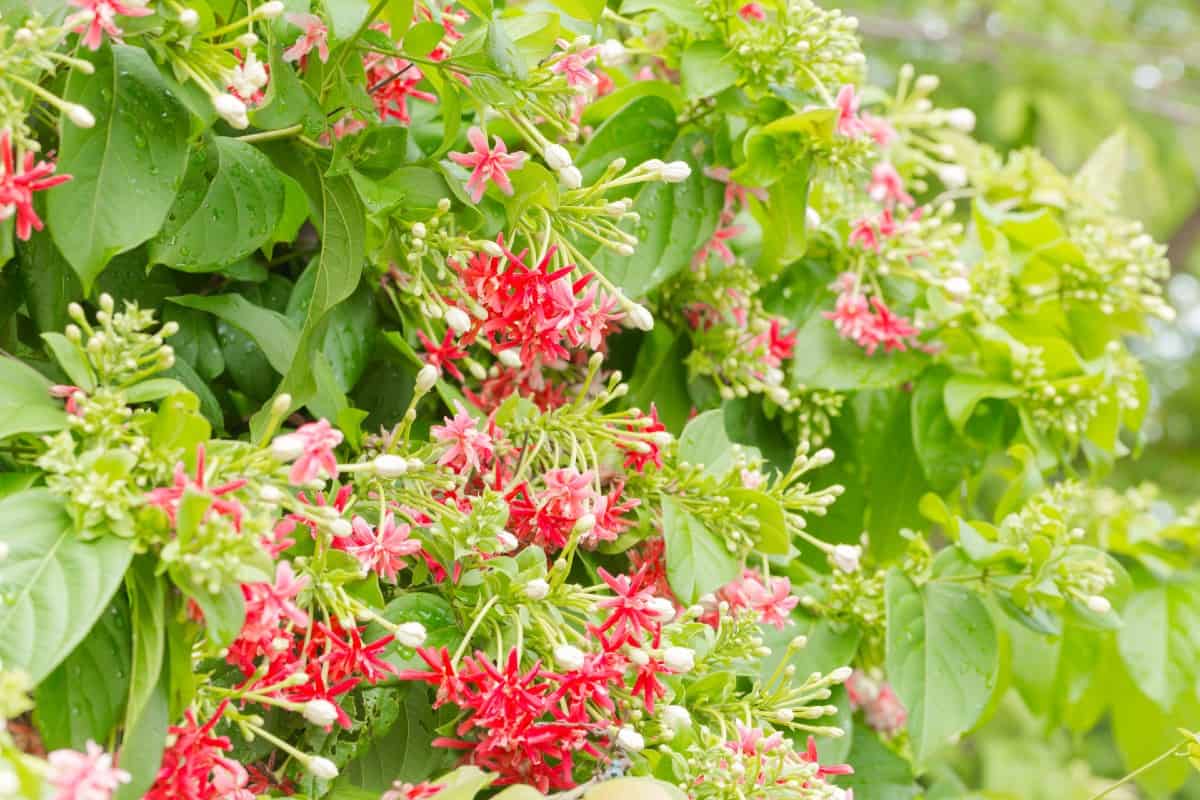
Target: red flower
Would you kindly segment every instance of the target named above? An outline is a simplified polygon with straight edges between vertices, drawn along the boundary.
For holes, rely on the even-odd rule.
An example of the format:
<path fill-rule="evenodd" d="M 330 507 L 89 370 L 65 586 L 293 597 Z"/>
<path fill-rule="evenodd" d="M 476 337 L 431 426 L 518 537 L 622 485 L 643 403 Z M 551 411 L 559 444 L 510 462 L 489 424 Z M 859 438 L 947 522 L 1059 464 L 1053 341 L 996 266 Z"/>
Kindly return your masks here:
<path fill-rule="evenodd" d="M 323 419 L 305 424 L 292 433 L 277 437 L 276 441 L 282 450 L 288 450 L 294 447 L 299 453 L 289 473 L 289 482 L 294 485 L 303 485 L 324 474 L 330 477 L 337 476 L 337 462 L 333 451 L 343 440 L 343 434 L 332 427 L 327 420 Z"/>
<path fill-rule="evenodd" d="M 380 658 L 379 654 L 395 639 L 389 635 L 368 644 L 363 643 L 362 634 L 366 627 L 351 627 L 345 630 L 337 622 L 329 626 L 318 623 L 315 627 L 317 634 L 312 638 L 323 642 L 325 651 L 320 660 L 327 670 L 329 682 L 337 682 L 347 678 L 360 676 L 370 683 L 376 683 L 387 675 L 395 675 L 398 671 L 396 667 Z"/>
<path fill-rule="evenodd" d="M 642 472 L 649 463 L 661 468 L 663 464 L 661 446 L 651 437 L 640 436 L 636 439 L 637 445 L 620 443 L 617 445 L 625 451 L 624 466 Z M 645 434 L 650 434 L 666 431 L 666 427 L 659 420 L 656 407 L 652 402 L 649 416 L 652 421 L 648 424 L 627 426 L 627 430 L 634 432 L 640 431 Z"/>
<path fill-rule="evenodd" d="M 466 356 L 467 351 L 456 346 L 453 341 L 454 337 L 453 331 L 448 329 L 443 340 L 439 345 L 435 343 L 419 329 L 416 334 L 425 350 L 424 361 L 449 373 L 458 380 L 463 380 L 463 374 L 453 362 Z"/>
<path fill-rule="evenodd" d="M 2 131 L 0 135 L 0 222 L 16 215 L 15 231 L 18 239 L 27 241 L 34 230 L 43 230 L 44 224 L 33 208 L 33 193 L 51 188 L 71 180 L 71 175 L 54 175 L 56 165 L 50 161 L 35 161 L 34 152 L 26 152 L 19 172 L 17 169 L 9 131 Z"/>
<path fill-rule="evenodd" d="M 760 22 L 766 20 L 767 16 L 765 11 L 759 3 L 755 2 L 750 2 L 742 6 L 738 11 L 738 15 L 743 19 L 747 21 L 755 21 Z"/>
<path fill-rule="evenodd" d="M 482 470 L 485 464 L 494 457 L 492 433 L 479 430 L 476 422 L 460 404 L 454 417 L 444 417 L 444 425 L 433 425 L 430 430 L 434 438 L 443 443 L 449 444 L 448 448 L 439 458 L 438 463 L 461 472 L 468 466 L 477 472 Z"/>
<path fill-rule="evenodd" d="M 847 775 L 854 773 L 853 767 L 847 764 L 827 765 L 819 765 L 818 755 L 814 737 L 810 735 L 807 740 L 807 746 L 805 752 L 800 754 L 801 761 L 818 764 L 817 777 L 823 779 L 828 776 Z"/>
<path fill-rule="evenodd" d="M 657 634 L 663 622 L 672 619 L 675 614 L 674 604 L 668 600 L 655 596 L 648 580 L 649 571 L 645 565 L 631 576 L 619 575 L 614 577 L 601 566 L 596 572 L 616 596 L 603 598 L 597 601 L 597 607 L 611 610 L 607 619 L 599 626 L 592 631 L 599 635 L 612 631 L 614 639 L 603 639 L 606 650 L 614 650 L 626 643 L 639 646 L 642 633 Z"/>
<path fill-rule="evenodd" d="M 201 444 L 197 448 L 197 465 L 194 479 L 187 476 L 182 462 L 177 463 L 174 472 L 174 482 L 172 486 L 156 488 L 145 495 L 146 504 L 159 508 L 165 512 L 172 526 L 177 525 L 177 515 L 182 497 L 189 488 L 206 493 L 214 498 L 207 513 L 228 516 L 233 520 L 234 528 L 240 531 L 243 511 L 241 504 L 232 499 L 221 499 L 221 496 L 238 490 L 245 486 L 247 481 L 243 479 L 237 479 L 209 489 L 205 485 L 205 449 Z"/>

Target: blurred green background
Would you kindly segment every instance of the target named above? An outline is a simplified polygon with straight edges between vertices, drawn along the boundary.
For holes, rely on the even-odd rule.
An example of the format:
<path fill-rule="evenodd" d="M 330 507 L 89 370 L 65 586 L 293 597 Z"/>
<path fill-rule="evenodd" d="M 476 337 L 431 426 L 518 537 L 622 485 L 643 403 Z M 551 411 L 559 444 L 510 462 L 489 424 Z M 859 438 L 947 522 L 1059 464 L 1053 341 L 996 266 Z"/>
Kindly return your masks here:
<path fill-rule="evenodd" d="M 1179 315 L 1173 323 L 1155 325 L 1149 336 L 1135 344 L 1147 363 L 1153 388 L 1153 411 L 1146 427 L 1144 450 L 1137 459 L 1125 459 L 1110 480 L 1121 488 L 1152 480 L 1161 487 L 1162 500 L 1184 508 L 1200 499 L 1200 242 L 1200 2 L 1193 0 L 999 0 L 992 2 L 920 0 L 851 0 L 842 7 L 858 17 L 875 84 L 892 85 L 897 68 L 905 62 L 941 77 L 938 106 L 968 106 L 978 114 L 978 137 L 1002 150 L 1036 145 L 1064 170 L 1074 170 L 1101 141 L 1120 128 L 1128 136 L 1130 159 L 1122 179 L 1123 212 L 1142 221 L 1157 240 L 1167 242 L 1174 270 L 1168 294 Z M 1104 727 L 1078 742 L 1061 731 L 1047 731 L 1012 694 L 984 733 L 965 742 L 957 768 L 990 798 L 1086 800 L 1105 784 L 1098 776 L 1119 777 L 1124 771 Z M 1200 780 L 1194 777 L 1176 797 L 1200 799 Z M 1138 798 L 1137 791 L 1124 787 L 1109 798 Z"/>

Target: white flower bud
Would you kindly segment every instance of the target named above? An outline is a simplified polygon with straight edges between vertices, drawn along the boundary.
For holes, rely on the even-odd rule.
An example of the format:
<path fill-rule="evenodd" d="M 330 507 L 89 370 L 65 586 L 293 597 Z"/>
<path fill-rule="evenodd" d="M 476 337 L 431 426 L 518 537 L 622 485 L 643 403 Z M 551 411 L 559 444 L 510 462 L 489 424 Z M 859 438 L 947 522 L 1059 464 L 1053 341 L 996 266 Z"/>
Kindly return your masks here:
<path fill-rule="evenodd" d="M 926 74 L 918 77 L 915 83 L 915 87 L 918 92 L 924 93 L 928 93 L 936 90 L 940 82 L 938 77 L 934 75 Z"/>
<path fill-rule="evenodd" d="M 10 547 L 8 543 L 0 541 L 0 561 L 3 561 L 7 559 L 10 552 Z"/>
<path fill-rule="evenodd" d="M 197 11 L 191 8 L 183 8 L 179 13 L 178 21 L 184 28 L 195 28 L 199 23 L 200 17 Z"/>
<path fill-rule="evenodd" d="M 559 171 L 566 167 L 571 166 L 573 162 L 570 154 L 565 147 L 555 143 L 550 143 L 545 149 L 543 155 L 547 164 L 552 170 Z"/>
<path fill-rule="evenodd" d="M 353 531 L 351 523 L 343 518 L 339 517 L 329 522 L 329 527 L 334 536 L 341 538 L 349 537 Z"/>
<path fill-rule="evenodd" d="M 644 749 L 645 745 L 645 741 L 643 736 L 631 727 L 625 726 L 620 729 L 616 738 L 617 744 L 623 749 L 627 751 L 636 753 Z"/>
<path fill-rule="evenodd" d="M 588 513 L 581 516 L 576 522 L 574 526 L 574 530 L 582 534 L 586 534 L 594 529 L 596 524 L 596 517 L 592 514 Z"/>
<path fill-rule="evenodd" d="M 853 545 L 839 544 L 834 547 L 831 555 L 834 565 L 843 572 L 852 573 L 859 571 L 862 551 L 861 546 Z"/>
<path fill-rule="evenodd" d="M 648 664 L 650 660 L 649 656 L 644 650 L 638 649 L 632 649 L 627 655 L 628 660 L 632 663 L 638 666 L 644 666 Z"/>
<path fill-rule="evenodd" d="M 662 179 L 669 183 L 678 183 L 687 179 L 691 174 L 691 168 L 685 161 L 673 161 L 663 165 L 659 172 Z"/>
<path fill-rule="evenodd" d="M 27 46 L 31 45 L 35 42 L 36 38 L 33 32 L 28 28 L 23 27 L 16 31 L 13 36 L 14 42 L 23 46 Z"/>
<path fill-rule="evenodd" d="M 397 628 L 395 634 L 395 640 L 400 644 L 409 648 L 416 648 L 421 646 L 425 643 L 427 636 L 427 632 L 425 626 L 419 622 L 411 621 L 400 624 Z"/>
<path fill-rule="evenodd" d="M 1103 615 L 1109 613 L 1112 609 L 1110 601 L 1106 598 L 1100 595 L 1092 595 L 1087 600 L 1087 608 L 1094 613 Z"/>
<path fill-rule="evenodd" d="M 949 189 L 956 189 L 965 186 L 967 182 L 967 174 L 965 169 L 961 166 L 953 164 L 945 164 L 936 171 L 940 181 Z"/>
<path fill-rule="evenodd" d="M 585 661 L 585 655 L 580 649 L 568 644 L 557 646 L 553 653 L 556 664 L 561 668 L 568 671 L 572 671 L 580 669 L 583 665 Z"/>
<path fill-rule="evenodd" d="M 660 597 L 652 597 L 647 602 L 647 611 L 656 618 L 662 621 L 669 621 L 675 618 L 676 612 L 675 606 L 670 600 Z"/>
<path fill-rule="evenodd" d="M 236 41 L 242 46 L 248 49 L 257 45 L 260 41 L 258 36 L 253 31 L 249 31 L 237 37 Z"/>
<path fill-rule="evenodd" d="M 413 236 L 422 239 L 426 237 L 427 231 L 425 224 L 421 222 L 414 222 L 411 229 Z"/>
<path fill-rule="evenodd" d="M 573 165 L 569 165 L 558 170 L 558 176 L 561 183 L 568 189 L 578 189 L 582 184 L 582 175 L 579 169 Z"/>
<path fill-rule="evenodd" d="M 976 117 L 973 111 L 967 108 L 956 108 L 947 112 L 947 121 L 953 127 L 964 132 L 970 132 L 975 128 L 976 122 Z"/>
<path fill-rule="evenodd" d="M 539 578 L 533 579 L 526 583 L 523 590 L 526 597 L 533 600 L 541 600 L 548 596 L 550 589 L 548 582 Z"/>
<path fill-rule="evenodd" d="M 497 359 L 505 366 L 512 369 L 516 369 L 521 367 L 521 362 L 519 352 L 513 348 L 507 348 L 499 351 L 496 355 Z"/>
<path fill-rule="evenodd" d="M 853 671 L 851 667 L 847 666 L 842 666 L 829 673 L 829 679 L 836 683 L 843 683 L 852 675 Z"/>
<path fill-rule="evenodd" d="M 447 324 L 456 334 L 460 335 L 469 330 L 471 323 L 469 316 L 460 308 L 452 306 L 445 311 L 444 318 Z"/>
<path fill-rule="evenodd" d="M 337 721 L 338 715 L 336 706 L 328 700 L 320 699 L 313 699 L 304 704 L 303 715 L 306 720 L 314 725 L 321 727 L 328 727 Z"/>
<path fill-rule="evenodd" d="M 373 467 L 376 474 L 382 477 L 389 478 L 394 478 L 403 475 L 407 472 L 408 468 L 407 460 L 400 456 L 389 454 L 384 454 L 375 458 L 373 462 Z"/>
<path fill-rule="evenodd" d="M 312 756 L 307 761 L 306 766 L 309 772 L 316 777 L 326 780 L 331 780 L 337 777 L 339 772 L 335 764 L 330 760 L 320 756 Z"/>
<path fill-rule="evenodd" d="M 214 107 L 219 115 L 229 123 L 232 127 L 240 129 L 246 128 L 250 124 L 246 115 L 247 108 L 244 102 L 229 93 L 223 93 L 214 96 L 212 99 Z"/>
<path fill-rule="evenodd" d="M 783 708 L 785 709 L 780 709 L 775 712 L 774 717 L 777 722 L 785 724 L 792 722 L 796 716 L 792 710 L 793 709 Z"/>
<path fill-rule="evenodd" d="M 628 310 L 629 320 L 634 328 L 645 331 L 649 331 L 653 329 L 654 325 L 654 319 L 651 313 L 643 306 L 639 304 L 634 304 Z"/>
<path fill-rule="evenodd" d="M 436 383 L 439 377 L 439 372 L 438 368 L 431 364 L 425 364 L 419 371 L 415 380 L 414 391 L 417 395 L 422 395 L 428 392 Z"/>
<path fill-rule="evenodd" d="M 513 535 L 505 530 L 497 534 L 498 552 L 510 552 L 516 549 L 519 545 L 519 540 Z"/>
<path fill-rule="evenodd" d="M 504 254 L 503 250 L 497 243 L 490 241 L 485 241 L 480 245 L 480 249 L 489 256 L 496 258 L 502 257 Z"/>
<path fill-rule="evenodd" d="M 68 117 L 72 123 L 81 128 L 92 128 L 95 124 L 95 119 L 92 113 L 84 106 L 77 104 L 69 104 L 66 110 Z"/>
<path fill-rule="evenodd" d="M 677 731 L 685 728 L 691 726 L 691 715 L 685 707 L 677 705 L 667 705 L 663 707 L 662 716 L 662 722 L 665 727 Z"/>
<path fill-rule="evenodd" d="M 17 797 L 21 787 L 21 781 L 11 767 L 7 765 L 0 765 L 0 797 L 6 798 Z"/>
<path fill-rule="evenodd" d="M 624 63 L 628 60 L 626 49 L 620 40 L 609 38 L 599 45 L 599 56 L 601 61 L 608 66 L 618 66 Z"/>
<path fill-rule="evenodd" d="M 285 10 L 285 4 L 279 0 L 270 0 L 258 7 L 255 11 L 255 16 L 261 19 L 274 19 L 282 15 Z"/>
<path fill-rule="evenodd" d="M 667 667 L 676 672 L 681 673 L 686 673 L 691 671 L 695 665 L 695 656 L 694 651 L 689 648 L 676 646 L 672 646 L 665 650 L 663 656 L 663 660 Z"/>
<path fill-rule="evenodd" d="M 267 485 L 260 488 L 259 496 L 262 501 L 271 504 L 280 504 L 285 498 L 285 494 L 275 486 Z"/>
<path fill-rule="evenodd" d="M 827 465 L 833 461 L 835 457 L 834 451 L 829 448 L 820 448 L 810 459 L 810 463 L 815 466 L 823 466 Z"/>
<path fill-rule="evenodd" d="M 944 287 L 948 293 L 956 297 L 964 297 L 970 294 L 971 288 L 969 280 L 964 277 L 958 276 L 947 279 L 944 284 Z"/>
<path fill-rule="evenodd" d="M 304 444 L 302 439 L 292 434 L 285 434 L 275 437 L 272 441 L 270 447 L 270 453 L 277 460 L 284 462 L 294 461 L 304 453 Z"/>

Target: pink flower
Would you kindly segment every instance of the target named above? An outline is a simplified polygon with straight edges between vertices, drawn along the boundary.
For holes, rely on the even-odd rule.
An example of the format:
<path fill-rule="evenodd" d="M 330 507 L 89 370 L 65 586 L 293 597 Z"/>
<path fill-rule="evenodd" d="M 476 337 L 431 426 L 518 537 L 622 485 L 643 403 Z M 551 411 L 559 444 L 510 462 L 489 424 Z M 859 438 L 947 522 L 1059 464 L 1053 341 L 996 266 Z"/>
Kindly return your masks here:
<path fill-rule="evenodd" d="M 374 531 L 362 517 L 356 515 L 352 521 L 352 533 L 344 549 L 356 558 L 364 568 L 377 573 L 395 584 L 398 571 L 408 565 L 402 558 L 421 551 L 421 542 L 409 538 L 411 527 L 407 524 L 395 522 L 393 511 L 388 511 Z"/>
<path fill-rule="evenodd" d="M 33 205 L 33 192 L 51 188 L 72 179 L 70 175 L 53 175 L 57 165 L 49 161 L 35 162 L 34 152 L 26 152 L 19 172 L 17 170 L 9 131 L 2 131 L 0 135 L 0 222 L 16 215 L 15 231 L 18 239 L 25 241 L 29 239 L 33 230 L 42 230 L 44 226 Z"/>
<path fill-rule="evenodd" d="M 798 603 L 798 598 L 790 594 L 790 580 L 782 577 L 772 577 L 766 584 L 758 573 L 751 570 L 744 570 L 741 578 L 735 580 L 718 590 L 719 598 L 728 602 L 732 609 L 749 609 L 758 614 L 760 622 L 772 625 L 778 629 L 782 629 L 789 623 L 789 615 Z M 710 613 L 702 620 L 711 623 L 716 623 L 716 616 Z"/>
<path fill-rule="evenodd" d="M 777 749 L 783 744 L 783 737 L 781 733 L 776 732 L 767 737 L 761 728 L 749 728 L 738 722 L 735 723 L 738 736 L 737 741 L 726 742 L 726 747 L 736 753 L 748 756 L 754 756 L 760 753 L 767 753 Z"/>
<path fill-rule="evenodd" d="M 872 219 L 864 217 L 855 222 L 849 237 L 849 244 L 858 246 L 866 250 L 878 251 L 880 244 L 878 233 L 872 224 Z"/>
<path fill-rule="evenodd" d="M 818 764 L 817 777 L 823 779 L 828 776 L 845 775 L 853 774 L 854 770 L 849 764 L 823 765 L 819 763 L 817 750 L 814 737 L 809 735 L 807 742 L 807 746 L 805 752 L 800 754 L 801 760 L 810 763 Z"/>
<path fill-rule="evenodd" d="M 318 477 L 322 472 L 331 477 L 337 475 L 337 462 L 332 450 L 343 441 L 343 434 L 332 427 L 326 419 L 304 425 L 288 436 L 302 448 L 301 454 L 294 463 L 289 474 L 289 482 L 294 485 L 301 485 Z"/>
<path fill-rule="evenodd" d="M 581 473 L 573 467 L 548 470 L 544 476 L 545 489 L 540 496 L 541 501 L 555 513 L 573 519 L 577 519 L 593 510 L 598 496 L 592 484 L 596 474 L 591 470 Z"/>
<path fill-rule="evenodd" d="M 493 438 L 489 432 L 479 430 L 475 421 L 465 409 L 460 405 L 455 416 L 444 418 L 445 425 L 433 426 L 430 431 L 437 440 L 451 445 L 439 459 L 439 464 L 447 465 L 456 470 L 461 470 L 468 466 L 477 471 L 482 470 L 484 462 L 493 458 Z"/>
<path fill-rule="evenodd" d="M 598 77 L 591 72 L 588 66 L 598 51 L 598 47 L 590 47 L 574 53 L 567 53 L 550 67 L 552 72 L 564 75 L 568 86 L 587 89 L 598 85 Z M 560 40 L 559 47 L 567 47 L 566 43 Z"/>
<path fill-rule="evenodd" d="M 66 385 L 58 384 L 49 387 L 49 394 L 53 397 L 66 400 L 65 409 L 67 413 L 76 416 L 80 415 L 78 404 L 75 394 L 84 394 L 82 388 L 72 385 Z"/>
<path fill-rule="evenodd" d="M 874 167 L 868 190 L 869 196 L 875 201 L 890 207 L 898 203 L 904 205 L 911 206 L 915 204 L 914 198 L 904 190 L 903 180 L 893 165 L 887 162 L 881 162 Z"/>
<path fill-rule="evenodd" d="M 874 323 L 874 317 L 870 311 L 868 302 L 865 295 L 852 291 L 839 295 L 833 312 L 823 312 L 823 316 L 833 321 L 838 332 L 843 338 L 859 341 Z"/>
<path fill-rule="evenodd" d="M 839 112 L 836 129 L 839 134 L 851 138 L 855 138 L 866 129 L 857 115 L 860 102 L 856 95 L 855 89 L 853 85 L 848 84 L 841 87 L 836 97 L 835 104 Z"/>
<path fill-rule="evenodd" d="M 740 17 L 747 22 L 752 21 L 758 22 L 765 21 L 767 17 L 765 10 L 758 2 L 751 2 L 740 7 L 737 13 Z"/>
<path fill-rule="evenodd" d="M 328 40 L 328 29 L 320 17 L 310 14 L 289 14 L 285 17 L 289 23 L 302 30 L 301 36 L 288 48 L 282 53 L 285 61 L 298 61 L 302 63 L 307 55 L 315 48 L 322 63 L 327 62 L 329 57 Z"/>
<path fill-rule="evenodd" d="M 861 710 L 868 725 L 885 736 L 893 736 L 903 728 L 907 720 L 907 713 L 902 703 L 889 684 L 885 682 L 877 682 L 860 670 L 855 670 L 845 684 L 852 709 Z"/>
<path fill-rule="evenodd" d="M 112 756 L 90 739 L 86 745 L 86 752 L 63 749 L 51 752 L 47 757 L 52 770 L 47 782 L 56 790 L 51 800 L 108 800 L 121 783 L 130 783 L 131 777 L 128 772 L 114 767 Z"/>
<path fill-rule="evenodd" d="M 308 614 L 294 603 L 295 599 L 309 583 L 309 577 L 297 577 L 289 562 L 283 561 L 277 565 L 274 583 L 264 583 L 244 584 L 242 588 L 246 612 L 245 621 L 239 637 L 254 642 L 268 641 L 277 634 L 281 622 L 286 619 L 298 628 L 307 628 L 310 621 Z"/>
<path fill-rule="evenodd" d="M 472 168 L 472 173 L 466 185 L 471 201 L 477 203 L 482 199 L 488 180 L 492 180 L 503 193 L 512 195 L 514 190 L 508 176 L 509 171 L 520 169 L 524 164 L 528 154 L 521 152 L 509 154 L 505 143 L 498 137 L 494 138 L 495 146 L 489 150 L 485 133 L 479 127 L 472 127 L 468 133 L 468 139 L 474 151 L 469 153 L 451 152 L 449 158 L 461 166 Z"/>
<path fill-rule="evenodd" d="M 726 243 L 741 234 L 744 229 L 740 226 L 730 225 L 716 230 L 708 241 L 698 250 L 693 259 L 693 265 L 703 264 L 710 253 L 714 252 L 718 254 L 724 264 L 731 265 L 735 263 L 736 259 L 735 255 Z"/>
<path fill-rule="evenodd" d="M 206 486 L 205 467 L 205 450 L 202 444 L 197 449 L 197 465 L 194 478 L 187 476 L 182 462 L 177 463 L 174 472 L 172 486 L 153 489 L 144 496 L 146 504 L 161 509 L 167 516 L 171 525 L 176 525 L 179 506 L 184 494 L 189 488 L 201 492 L 205 492 L 214 498 L 207 513 L 231 517 L 235 529 L 240 531 L 243 512 L 243 508 L 237 500 L 223 498 L 224 495 L 237 491 L 246 485 L 246 480 L 238 479 L 210 488 Z"/>
<path fill-rule="evenodd" d="M 866 133 L 881 147 L 887 147 L 898 137 L 898 133 L 887 119 L 864 112 L 860 116 L 860 120 Z"/>
<path fill-rule="evenodd" d="M 118 15 L 133 17 L 143 17 L 152 14 L 152 10 L 141 5 L 123 2 L 119 0 L 69 0 L 69 4 L 83 10 L 72 15 L 68 20 L 68 24 L 81 23 L 74 29 L 76 33 L 85 33 L 82 41 L 85 46 L 94 51 L 99 49 L 103 39 L 102 33 L 106 33 L 114 40 L 119 42 L 122 31 L 113 20 Z"/>
<path fill-rule="evenodd" d="M 869 331 L 873 341 L 865 345 L 868 355 L 873 354 L 877 344 L 882 344 L 886 352 L 907 350 L 908 340 L 918 335 L 919 331 L 904 317 L 893 313 L 882 299 L 878 297 L 872 297 L 871 301 L 875 311 L 873 328 Z"/>

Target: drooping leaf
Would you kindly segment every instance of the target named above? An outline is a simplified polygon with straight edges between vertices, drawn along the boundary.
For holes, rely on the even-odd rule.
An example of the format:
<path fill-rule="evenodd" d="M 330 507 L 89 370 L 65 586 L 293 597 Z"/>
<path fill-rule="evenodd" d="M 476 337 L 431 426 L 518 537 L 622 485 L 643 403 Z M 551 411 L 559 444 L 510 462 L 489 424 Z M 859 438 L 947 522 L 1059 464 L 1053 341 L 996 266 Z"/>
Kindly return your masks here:
<path fill-rule="evenodd" d="M 0 659 L 7 669 L 24 669 L 36 683 L 51 671 L 79 644 L 106 606 L 118 586 L 133 555 L 129 541 L 105 534 L 86 542 L 74 528 L 62 503 L 47 489 L 30 489 L 0 499 L 0 538 L 9 548 L 8 557 L 0 562 L 0 583 L 9 594 L 7 602 L 0 607 Z"/>
<path fill-rule="evenodd" d="M 72 175 L 72 180 L 49 193 L 47 224 L 59 249 L 78 274 L 86 291 L 112 257 L 154 237 L 165 219 L 185 169 L 190 122 L 188 112 L 163 79 L 147 52 L 139 47 L 109 44 L 91 55 L 95 74 L 70 71 L 63 99 L 86 106 L 97 118 L 94 127 L 85 128 L 63 123 L 57 171 Z"/>
<path fill-rule="evenodd" d="M 982 715 L 996 687 L 999 664 L 997 634 L 989 612 L 977 594 L 960 585 L 932 581 L 920 589 L 903 573 L 892 571 L 886 578 L 887 629 L 886 656 L 888 678 L 908 712 L 908 726 L 915 758 L 920 765 L 972 727 Z"/>

